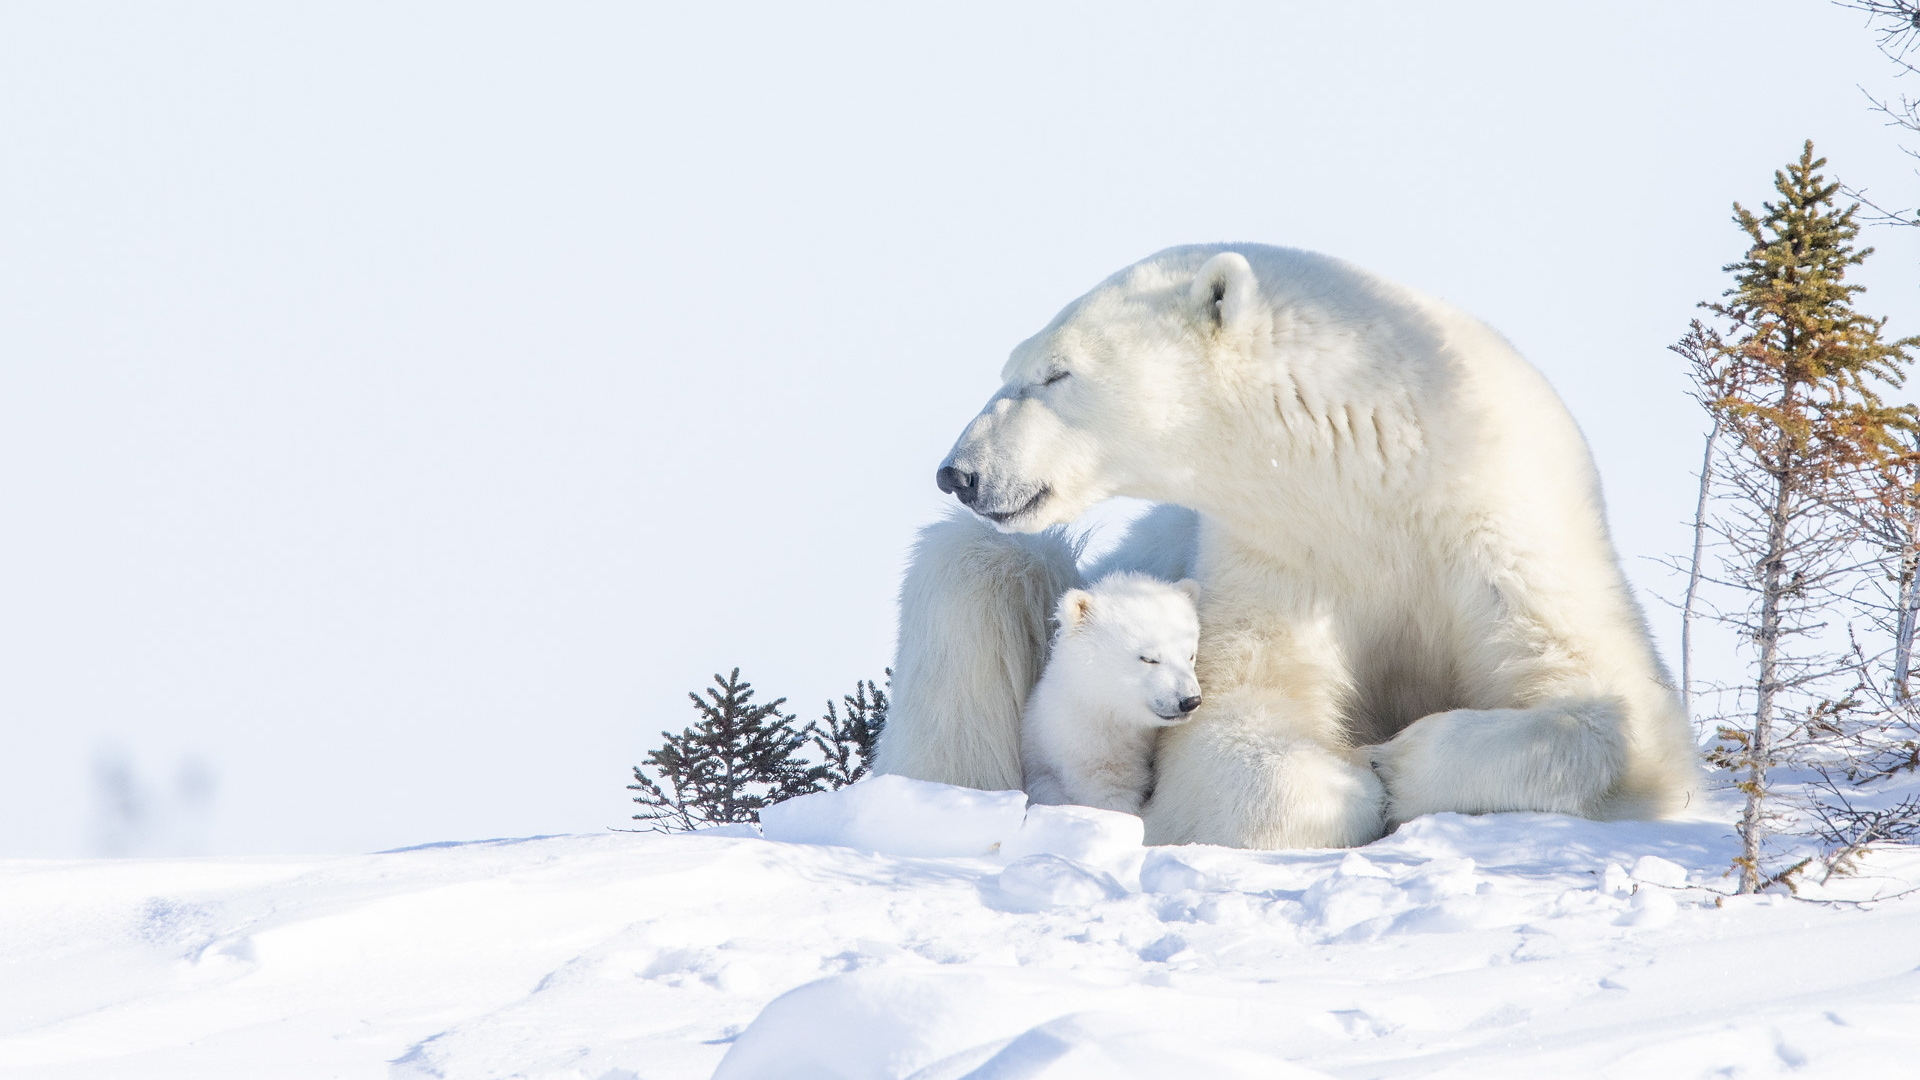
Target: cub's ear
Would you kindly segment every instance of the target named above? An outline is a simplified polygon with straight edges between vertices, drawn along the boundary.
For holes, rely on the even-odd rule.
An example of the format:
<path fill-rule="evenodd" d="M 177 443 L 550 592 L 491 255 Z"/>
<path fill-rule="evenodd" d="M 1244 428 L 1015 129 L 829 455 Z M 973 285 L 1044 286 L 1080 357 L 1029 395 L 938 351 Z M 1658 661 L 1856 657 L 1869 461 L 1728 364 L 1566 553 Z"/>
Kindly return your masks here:
<path fill-rule="evenodd" d="M 1199 270 L 1190 288 L 1190 301 L 1199 311 L 1203 321 L 1210 322 L 1216 331 L 1231 335 L 1243 334 L 1251 327 L 1258 298 L 1258 283 L 1250 264 L 1240 253 L 1228 251 L 1213 256 Z"/>
<path fill-rule="evenodd" d="M 1091 611 L 1093 597 L 1089 592 L 1078 589 L 1071 589 L 1063 594 L 1059 607 L 1059 621 L 1064 629 L 1076 629 L 1084 623 Z"/>
<path fill-rule="evenodd" d="M 1198 581 L 1190 577 L 1174 583 L 1173 587 L 1187 596 L 1192 603 L 1198 606 L 1201 594 L 1201 587 Z"/>

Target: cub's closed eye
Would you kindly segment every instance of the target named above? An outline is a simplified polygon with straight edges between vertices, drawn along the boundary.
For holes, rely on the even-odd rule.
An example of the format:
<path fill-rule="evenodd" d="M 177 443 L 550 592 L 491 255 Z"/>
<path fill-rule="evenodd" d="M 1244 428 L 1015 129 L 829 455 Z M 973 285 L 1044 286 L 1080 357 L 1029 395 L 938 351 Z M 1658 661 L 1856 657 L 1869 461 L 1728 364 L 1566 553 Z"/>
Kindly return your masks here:
<path fill-rule="evenodd" d="M 1051 386 L 1069 377 L 1072 372 L 1066 371 L 1058 371 L 1051 374 L 1042 382 L 1041 386 Z"/>
<path fill-rule="evenodd" d="M 1159 664 L 1161 661 L 1145 656 L 1140 656 L 1139 659 L 1143 662 L 1149 664 Z"/>

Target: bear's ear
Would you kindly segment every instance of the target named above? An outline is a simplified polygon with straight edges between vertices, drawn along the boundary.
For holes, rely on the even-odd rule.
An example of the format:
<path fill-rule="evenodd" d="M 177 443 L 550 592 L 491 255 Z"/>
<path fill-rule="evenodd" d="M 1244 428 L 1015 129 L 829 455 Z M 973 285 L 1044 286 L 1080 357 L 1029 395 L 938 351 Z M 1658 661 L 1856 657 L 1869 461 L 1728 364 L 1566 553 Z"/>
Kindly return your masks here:
<path fill-rule="evenodd" d="M 1257 281 L 1247 258 L 1236 252 L 1229 251 L 1213 256 L 1199 270 L 1190 288 L 1190 301 L 1199 309 L 1202 320 L 1210 323 L 1216 331 L 1232 335 L 1244 333 L 1251 324 L 1258 297 Z"/>
<path fill-rule="evenodd" d="M 1174 583 L 1173 587 L 1184 594 L 1197 607 L 1199 603 L 1201 594 L 1201 585 L 1196 579 L 1187 578 Z"/>
<path fill-rule="evenodd" d="M 1089 592 L 1078 589 L 1071 589 L 1063 594 L 1059 608 L 1062 627 L 1066 629 L 1074 629 L 1082 625 L 1090 614 L 1093 597 Z"/>

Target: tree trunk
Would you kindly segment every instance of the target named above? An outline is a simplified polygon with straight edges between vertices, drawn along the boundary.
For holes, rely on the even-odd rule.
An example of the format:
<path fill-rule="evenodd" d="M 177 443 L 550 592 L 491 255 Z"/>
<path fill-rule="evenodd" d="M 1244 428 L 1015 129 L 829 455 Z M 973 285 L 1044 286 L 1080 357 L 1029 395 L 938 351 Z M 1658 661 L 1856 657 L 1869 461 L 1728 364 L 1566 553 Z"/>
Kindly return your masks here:
<path fill-rule="evenodd" d="M 1761 889 L 1760 844 L 1764 828 L 1763 813 L 1767 776 L 1771 761 L 1771 726 L 1778 683 L 1778 654 L 1781 618 L 1780 608 L 1786 588 L 1785 565 L 1788 529 L 1796 472 L 1790 465 L 1780 468 L 1770 517 L 1766 552 L 1762 565 L 1763 587 L 1760 620 L 1755 632 L 1760 651 L 1754 723 L 1748 747 L 1749 778 L 1741 785 L 1747 796 L 1740 821 L 1742 878 L 1740 893 L 1756 893 Z"/>
<path fill-rule="evenodd" d="M 1915 517 L 1920 508 L 1910 503 L 1905 516 L 1906 541 L 1900 562 L 1900 605 L 1897 617 L 1893 680 L 1895 699 L 1903 703 L 1910 699 L 1909 677 L 1917 617 L 1920 612 L 1920 564 L 1920 520 Z"/>
<path fill-rule="evenodd" d="M 1700 479 L 1689 574 L 1682 614 L 1682 650 L 1681 692 L 1689 717 L 1693 716 L 1692 667 L 1692 629 L 1696 599 L 1701 578 L 1701 565 L 1705 527 L 1704 516 L 1712 481 L 1714 450 L 1722 427 L 1720 417 L 1716 412 L 1706 442 Z"/>

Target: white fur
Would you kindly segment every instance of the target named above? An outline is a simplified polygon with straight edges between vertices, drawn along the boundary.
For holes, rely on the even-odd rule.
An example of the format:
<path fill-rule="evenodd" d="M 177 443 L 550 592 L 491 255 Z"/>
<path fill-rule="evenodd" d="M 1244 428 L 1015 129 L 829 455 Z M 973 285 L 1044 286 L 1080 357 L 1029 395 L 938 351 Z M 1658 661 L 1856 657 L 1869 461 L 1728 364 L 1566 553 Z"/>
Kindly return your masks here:
<path fill-rule="evenodd" d="M 1020 721 L 1023 706 L 1045 663 L 1048 638 L 1047 618 L 1063 591 L 1080 584 L 1075 562 L 1079 550 L 1057 529 L 1030 536 L 1001 535 L 974 516 L 958 511 L 922 530 L 901 587 L 901 616 L 888 721 L 876 753 L 875 771 L 986 790 L 1011 790 L 1021 788 Z"/>
<path fill-rule="evenodd" d="M 1388 823 L 1397 824 L 1434 811 L 1481 812 L 1522 809 L 1580 814 L 1604 799 L 1609 779 L 1620 775 L 1626 764 L 1626 750 L 1616 712 L 1587 700 L 1527 710 L 1456 710 L 1430 715 L 1411 724 L 1389 743 L 1364 748 L 1363 754 L 1386 785 Z"/>
<path fill-rule="evenodd" d="M 1352 749 L 1364 745 L 1390 785 L 1394 818 L 1434 810 L 1556 809 L 1601 818 L 1658 815 L 1685 801 L 1696 777 L 1690 733 L 1612 551 L 1596 476 L 1581 433 L 1549 386 L 1499 335 L 1466 314 L 1323 255 L 1255 245 L 1172 248 L 1113 275 L 1012 352 L 1001 389 L 961 436 L 946 464 L 978 475 L 974 510 L 1008 531 L 1030 532 L 1071 521 L 1100 499 L 1125 494 L 1198 510 L 1197 575 L 1204 585 L 1199 673 L 1207 704 L 1161 741 L 1155 795 L 1146 810 L 1149 840 L 1263 846 L 1364 843 L 1385 828 L 1379 782 Z M 901 653 L 946 650 L 949 669 L 1038 673 L 1029 660 L 1009 660 L 1003 638 L 929 620 L 903 597 Z M 1022 591 L 963 574 L 953 583 L 1011 605 Z M 916 697 L 915 676 L 896 668 L 896 694 Z"/>
<path fill-rule="evenodd" d="M 1169 504 L 1153 506 L 1130 524 L 1123 541 L 1083 570 L 1086 580 L 1096 581 L 1118 571 L 1135 571 L 1170 583 L 1193 576 L 1197 560 L 1198 517 L 1191 509 Z"/>
<path fill-rule="evenodd" d="M 1201 689 L 1193 666 L 1200 632 L 1195 608 L 1198 584 L 1188 579 L 1171 585 L 1142 574 L 1123 571 L 1101 578 L 1085 590 L 1070 590 L 1062 596 L 1055 617 L 1059 627 L 1045 670 L 1027 700 L 1023 724 L 1022 757 L 1026 791 L 1036 803 L 1080 805 L 1137 814 L 1151 786 L 1154 744 L 1161 730 L 1185 722 Z"/>

